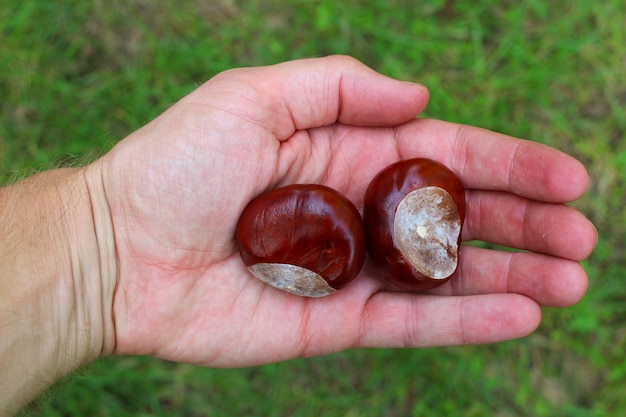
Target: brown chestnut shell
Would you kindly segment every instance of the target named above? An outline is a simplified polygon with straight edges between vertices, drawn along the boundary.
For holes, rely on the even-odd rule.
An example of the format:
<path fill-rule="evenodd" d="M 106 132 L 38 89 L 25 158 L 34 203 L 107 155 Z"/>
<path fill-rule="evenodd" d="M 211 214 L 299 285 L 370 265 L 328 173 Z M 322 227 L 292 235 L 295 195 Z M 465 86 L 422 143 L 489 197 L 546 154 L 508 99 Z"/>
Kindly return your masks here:
<path fill-rule="evenodd" d="M 462 228 L 465 215 L 465 190 L 462 182 L 454 172 L 440 163 L 424 158 L 416 158 L 397 162 L 380 171 L 369 184 L 364 197 L 364 215 L 368 244 L 368 252 L 384 278 L 393 284 L 403 289 L 415 291 L 427 290 L 441 285 L 450 279 L 458 267 Z M 420 211 L 422 218 L 431 217 L 423 224 L 411 224 L 411 231 L 405 231 L 405 235 L 412 233 L 414 240 L 428 241 L 428 234 L 431 228 L 444 227 L 451 236 L 441 240 L 431 241 L 421 252 L 413 248 L 411 253 L 405 253 L 399 248 L 398 237 L 398 226 L 396 215 L 401 204 L 408 206 L 418 204 L 426 205 L 426 207 L 409 208 L 408 211 Z M 405 252 L 410 245 L 403 247 Z M 408 209 L 401 207 L 403 213 Z M 409 223 L 417 220 L 411 219 Z"/>
<path fill-rule="evenodd" d="M 327 295 L 343 287 L 355 278 L 362 268 L 366 254 L 366 242 L 364 225 L 361 216 L 352 202 L 332 188 L 316 184 L 295 184 L 268 191 L 251 201 L 241 215 L 237 226 L 236 237 L 242 259 L 250 271 L 258 278 L 276 287 L 297 295 L 316 297 Z"/>

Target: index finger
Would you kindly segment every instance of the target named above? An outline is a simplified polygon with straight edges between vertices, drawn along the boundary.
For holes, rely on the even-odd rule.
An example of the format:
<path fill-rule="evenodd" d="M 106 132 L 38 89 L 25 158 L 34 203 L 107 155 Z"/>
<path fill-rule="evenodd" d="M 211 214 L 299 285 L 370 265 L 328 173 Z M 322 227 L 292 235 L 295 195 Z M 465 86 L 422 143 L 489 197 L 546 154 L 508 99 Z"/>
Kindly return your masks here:
<path fill-rule="evenodd" d="M 398 131 L 398 148 L 403 158 L 419 156 L 434 159 L 453 169 L 462 179 L 467 188 L 504 191 L 535 200 L 556 203 L 570 202 L 580 197 L 586 191 L 589 184 L 589 177 L 584 166 L 576 159 L 551 147 L 535 142 L 515 138 L 481 128 L 434 120 L 421 119 L 403 126 Z"/>

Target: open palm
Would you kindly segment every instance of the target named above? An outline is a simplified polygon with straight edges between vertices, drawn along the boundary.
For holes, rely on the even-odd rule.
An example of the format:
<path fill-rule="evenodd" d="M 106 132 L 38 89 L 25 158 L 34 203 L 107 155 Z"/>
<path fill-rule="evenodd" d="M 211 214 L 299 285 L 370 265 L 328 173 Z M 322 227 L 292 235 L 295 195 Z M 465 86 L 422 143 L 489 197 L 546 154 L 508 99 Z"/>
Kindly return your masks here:
<path fill-rule="evenodd" d="M 116 354 L 152 354 L 165 359 L 214 366 L 243 366 L 329 353 L 353 347 L 407 347 L 491 342 L 523 336 L 534 330 L 540 320 L 539 305 L 567 306 L 575 302 L 586 292 L 586 275 L 576 261 L 588 256 L 597 239 L 592 225 L 578 211 L 561 204 L 579 197 L 586 189 L 588 178 L 584 168 L 573 159 L 551 148 L 480 129 L 433 120 L 415 119 L 429 101 L 426 89 L 386 78 L 347 57 L 332 57 L 284 63 L 276 66 L 234 70 L 218 75 L 121 143 L 94 165 L 100 172 L 110 208 L 118 259 L 118 281 L 114 299 Z M 248 273 L 239 256 L 234 238 L 237 219 L 248 202 L 263 191 L 291 183 L 317 183 L 329 185 L 346 195 L 361 209 L 364 190 L 377 171 L 397 160 L 421 156 L 441 161 L 460 175 L 467 189 L 468 208 L 463 240 L 477 239 L 527 250 L 514 253 L 463 246 L 460 269 L 450 282 L 426 295 L 388 291 L 368 263 L 357 279 L 340 292 L 321 299 L 300 298 L 269 287 Z"/>

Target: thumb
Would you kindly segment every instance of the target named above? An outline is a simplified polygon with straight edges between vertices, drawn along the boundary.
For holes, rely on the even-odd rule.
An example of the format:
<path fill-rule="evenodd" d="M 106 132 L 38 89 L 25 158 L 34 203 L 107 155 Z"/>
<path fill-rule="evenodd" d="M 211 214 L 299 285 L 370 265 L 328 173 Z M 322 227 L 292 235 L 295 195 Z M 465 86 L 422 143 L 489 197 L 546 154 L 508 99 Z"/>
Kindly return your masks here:
<path fill-rule="evenodd" d="M 319 127 L 339 122 L 345 124 L 360 126 L 393 126 L 407 122 L 416 117 L 426 107 L 429 97 L 428 91 L 424 86 L 399 81 L 380 74 L 354 59 L 346 56 L 331 56 L 291 61 L 270 66 L 229 70 L 218 75 L 184 99 L 221 107 L 245 117 L 270 130 L 280 139 L 288 138 L 297 130 Z"/>

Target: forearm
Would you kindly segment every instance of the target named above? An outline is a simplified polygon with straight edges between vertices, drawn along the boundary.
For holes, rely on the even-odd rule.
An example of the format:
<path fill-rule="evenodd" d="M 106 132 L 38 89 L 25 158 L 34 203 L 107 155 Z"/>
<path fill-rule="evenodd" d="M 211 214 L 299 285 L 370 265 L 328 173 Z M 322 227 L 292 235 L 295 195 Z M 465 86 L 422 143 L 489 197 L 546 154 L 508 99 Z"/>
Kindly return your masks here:
<path fill-rule="evenodd" d="M 97 357 L 112 350 L 113 332 L 110 308 L 115 275 L 111 267 L 114 263 L 114 247 L 106 217 L 106 204 L 98 204 L 94 211 L 93 199 L 103 194 L 91 191 L 86 180 L 87 169 L 62 169 L 38 174 L 11 186 L 0 189 L 0 416 L 10 415 L 33 399 L 56 380 Z"/>

